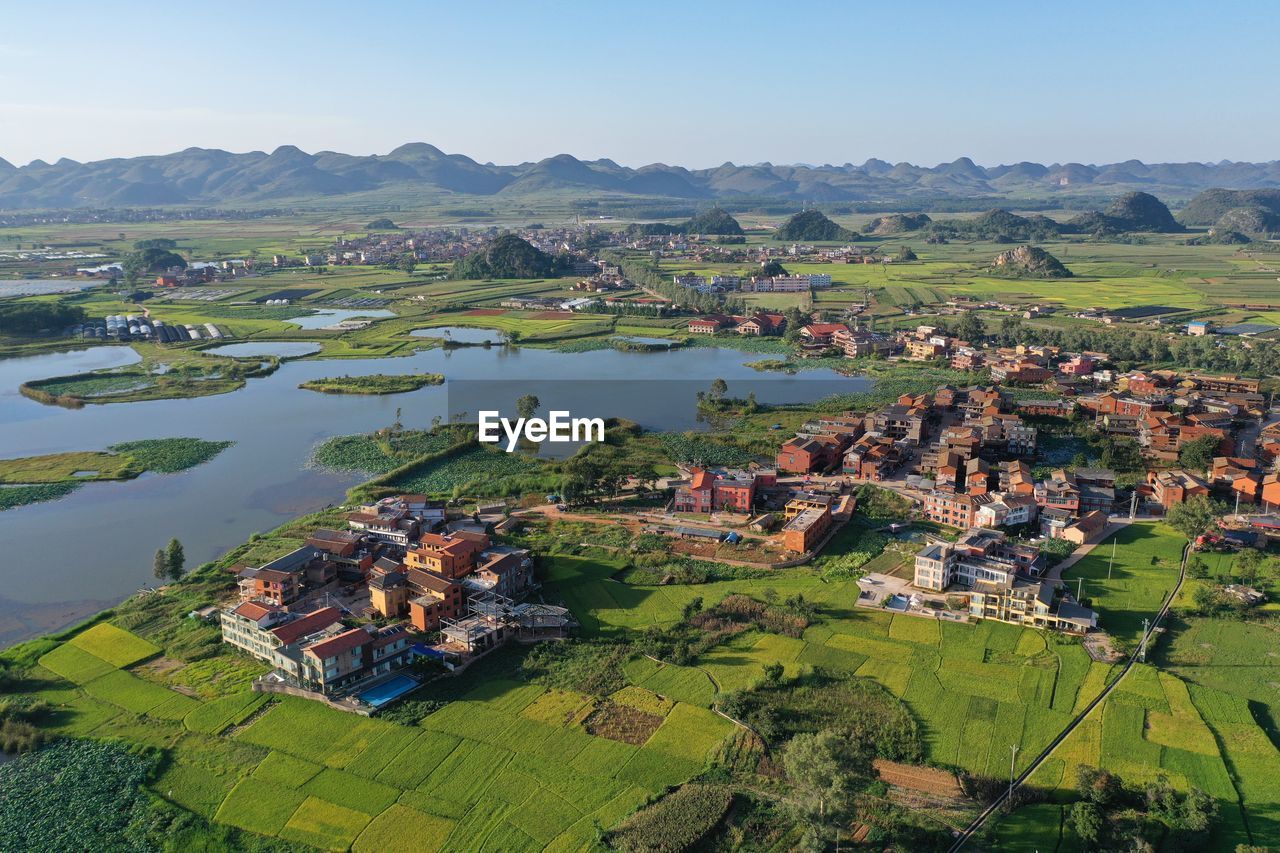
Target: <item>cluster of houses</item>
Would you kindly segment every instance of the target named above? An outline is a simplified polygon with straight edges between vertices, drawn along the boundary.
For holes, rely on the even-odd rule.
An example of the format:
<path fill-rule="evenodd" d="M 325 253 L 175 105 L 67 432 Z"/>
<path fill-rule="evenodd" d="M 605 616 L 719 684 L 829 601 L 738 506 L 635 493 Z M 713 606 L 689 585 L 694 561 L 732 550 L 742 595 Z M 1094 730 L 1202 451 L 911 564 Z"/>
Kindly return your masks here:
<path fill-rule="evenodd" d="M 768 276 L 713 275 L 706 277 L 691 273 L 673 275 L 673 282 L 677 285 L 702 293 L 747 292 L 808 292 L 815 289 L 832 287 L 832 278 L 830 274 L 803 274 Z"/>
<path fill-rule="evenodd" d="M 688 331 L 693 334 L 713 335 L 722 331 L 732 330 L 741 335 L 754 336 L 779 336 L 786 330 L 786 318 L 780 313 L 761 311 L 749 316 L 738 316 L 714 314 L 689 320 Z"/>
<path fill-rule="evenodd" d="M 707 514 L 725 512 L 755 516 L 751 521 L 752 529 L 767 530 L 778 525 L 779 540 L 786 550 L 800 554 L 810 553 L 816 550 L 836 521 L 847 520 L 852 514 L 855 502 L 852 496 L 830 489 L 779 485 L 776 470 L 761 468 L 753 470 L 714 470 L 692 467 L 687 478 L 671 483 L 674 491 L 671 507 L 675 512 Z"/>
<path fill-rule="evenodd" d="M 492 541 L 487 524 L 468 519 L 449 521 L 443 505 L 415 495 L 400 495 L 347 513 L 347 530 L 315 529 L 300 547 L 264 565 L 238 567 L 239 603 L 220 614 L 224 641 L 274 666 L 273 678 L 292 687 L 326 697 L 349 694 L 421 656 L 460 661 L 493 648 L 514 635 L 566 631 L 573 623 L 565 608 L 523 601 L 536 587 L 530 553 Z"/>

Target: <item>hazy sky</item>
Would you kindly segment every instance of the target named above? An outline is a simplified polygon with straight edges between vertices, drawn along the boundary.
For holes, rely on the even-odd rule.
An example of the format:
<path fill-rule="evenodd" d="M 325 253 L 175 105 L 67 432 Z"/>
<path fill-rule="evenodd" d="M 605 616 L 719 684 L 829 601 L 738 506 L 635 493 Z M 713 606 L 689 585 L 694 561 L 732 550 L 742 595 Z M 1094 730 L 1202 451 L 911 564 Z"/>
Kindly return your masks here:
<path fill-rule="evenodd" d="M 268 151 L 282 144 L 360 154 L 383 153 L 407 141 L 423 141 L 485 161 L 516 163 L 562 153 L 636 166 L 657 161 L 700 168 L 733 162 L 859 163 L 869 157 L 931 165 L 965 155 L 984 165 L 1019 161 L 1062 162 L 1272 160 L 1280 156 L 1280 111 L 1273 106 L 1280 4 L 1272 2 L 965 2 L 866 3 L 775 0 L 768 2 L 500 2 L 276 2 L 52 2 L 7 4 L 0 30 L 0 156 L 16 164 L 65 157 L 81 160 L 171 152 L 192 146 Z"/>

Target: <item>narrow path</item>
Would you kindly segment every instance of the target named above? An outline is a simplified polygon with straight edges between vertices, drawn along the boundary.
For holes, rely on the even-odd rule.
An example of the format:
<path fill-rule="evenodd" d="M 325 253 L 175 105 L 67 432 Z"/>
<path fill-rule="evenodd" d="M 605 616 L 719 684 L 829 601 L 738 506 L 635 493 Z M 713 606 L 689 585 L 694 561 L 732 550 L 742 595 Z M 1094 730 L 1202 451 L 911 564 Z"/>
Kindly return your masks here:
<path fill-rule="evenodd" d="M 1128 659 L 1119 675 L 1061 732 L 1050 743 L 1022 773 L 1018 775 L 1011 786 L 1007 788 L 962 831 L 956 837 L 947 853 L 956 853 L 963 848 L 971 839 L 1004 804 L 1012 792 L 1022 785 L 1051 755 L 1056 748 L 1094 711 L 1125 678 L 1137 661 L 1139 651 L 1135 650 Z M 1184 546 L 1178 581 L 1160 610 L 1151 623 L 1143 639 L 1148 643 L 1168 612 L 1185 579 L 1191 542 Z M 1139 650 L 1145 644 L 1139 643 Z"/>

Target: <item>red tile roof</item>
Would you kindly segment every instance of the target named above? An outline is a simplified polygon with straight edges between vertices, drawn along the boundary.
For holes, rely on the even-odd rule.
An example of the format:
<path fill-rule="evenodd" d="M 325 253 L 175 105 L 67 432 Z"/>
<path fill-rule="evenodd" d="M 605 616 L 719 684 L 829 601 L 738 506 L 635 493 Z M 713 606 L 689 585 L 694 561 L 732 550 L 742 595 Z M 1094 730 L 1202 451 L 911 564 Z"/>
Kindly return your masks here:
<path fill-rule="evenodd" d="M 355 628 L 330 638 L 316 643 L 304 650 L 322 660 L 343 654 L 369 643 L 372 639 L 369 633 L 363 628 Z"/>
<path fill-rule="evenodd" d="M 233 612 L 238 615 L 254 621 L 258 621 L 268 615 L 281 609 L 281 608 L 275 605 L 254 601 L 247 601 L 234 608 Z"/>
<path fill-rule="evenodd" d="M 283 644 L 288 645 L 309 634 L 323 629 L 339 621 L 340 611 L 334 607 L 327 607 L 313 611 L 272 630 L 271 633 Z"/>

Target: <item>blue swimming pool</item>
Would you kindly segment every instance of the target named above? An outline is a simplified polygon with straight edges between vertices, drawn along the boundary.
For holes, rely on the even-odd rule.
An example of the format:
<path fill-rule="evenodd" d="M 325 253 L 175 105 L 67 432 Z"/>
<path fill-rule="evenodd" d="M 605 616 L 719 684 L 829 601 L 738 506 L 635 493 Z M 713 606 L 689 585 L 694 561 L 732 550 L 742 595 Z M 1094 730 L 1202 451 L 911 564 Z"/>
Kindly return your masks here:
<path fill-rule="evenodd" d="M 379 708 L 405 694 L 419 686 L 419 682 L 409 676 L 401 674 L 377 686 L 357 695 L 358 699 L 374 707 Z"/>

